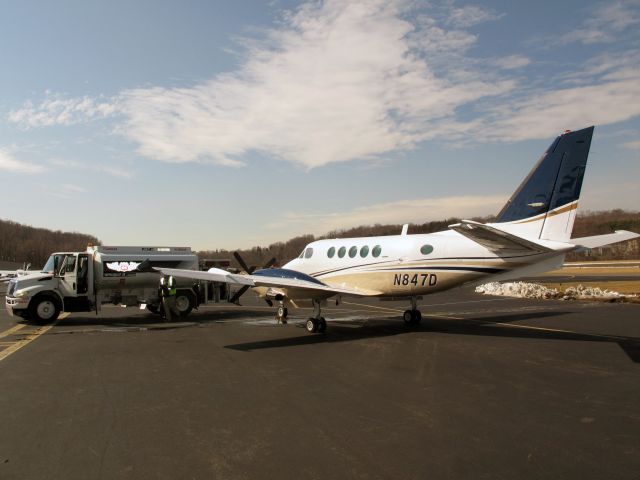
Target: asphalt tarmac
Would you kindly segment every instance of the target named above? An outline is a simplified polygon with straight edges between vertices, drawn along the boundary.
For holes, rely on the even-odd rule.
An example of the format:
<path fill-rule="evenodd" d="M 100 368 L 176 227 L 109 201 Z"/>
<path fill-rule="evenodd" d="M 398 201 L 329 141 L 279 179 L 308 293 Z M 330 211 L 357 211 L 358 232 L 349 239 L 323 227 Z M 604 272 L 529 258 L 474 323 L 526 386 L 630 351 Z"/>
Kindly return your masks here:
<path fill-rule="evenodd" d="M 251 479 L 255 478 L 474 479 L 640 479 L 640 304 L 510 299 L 482 296 L 463 289 L 426 297 L 422 302 L 423 322 L 419 327 L 407 328 L 399 317 L 409 302 L 355 300 L 323 309 L 329 322 L 328 333 L 311 335 L 302 326 L 309 310 L 291 311 L 289 325 L 279 327 L 273 320 L 273 310 L 245 295 L 242 308 L 231 305 L 204 307 L 180 324 L 158 323 L 158 317 L 135 309 L 105 308 L 103 315 L 73 314 L 48 327 L 16 324 L 4 311 L 0 312 L 0 479 Z"/>

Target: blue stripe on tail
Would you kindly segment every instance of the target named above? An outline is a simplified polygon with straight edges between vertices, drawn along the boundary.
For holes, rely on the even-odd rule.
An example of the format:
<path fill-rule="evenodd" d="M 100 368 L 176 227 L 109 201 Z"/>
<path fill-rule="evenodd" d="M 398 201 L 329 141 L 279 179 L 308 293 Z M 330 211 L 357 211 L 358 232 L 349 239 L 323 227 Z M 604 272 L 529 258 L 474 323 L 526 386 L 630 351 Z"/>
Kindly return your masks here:
<path fill-rule="evenodd" d="M 579 198 L 594 128 L 593 126 L 579 131 L 565 133 L 557 138 L 540 159 L 497 216 L 496 223 L 512 222 L 533 217 L 573 202 Z"/>

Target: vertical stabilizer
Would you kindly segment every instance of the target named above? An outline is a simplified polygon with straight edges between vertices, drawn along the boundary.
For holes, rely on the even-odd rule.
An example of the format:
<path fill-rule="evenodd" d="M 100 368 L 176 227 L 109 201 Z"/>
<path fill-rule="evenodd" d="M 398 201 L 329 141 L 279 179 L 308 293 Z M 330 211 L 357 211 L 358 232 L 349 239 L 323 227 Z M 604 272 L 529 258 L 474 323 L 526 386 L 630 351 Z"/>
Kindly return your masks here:
<path fill-rule="evenodd" d="M 590 127 L 585 129 L 560 135 L 547 150 L 511 197 L 498 215 L 496 222 L 506 231 L 526 237 L 560 241 L 566 241 L 570 238 L 575 217 L 594 127 Z"/>

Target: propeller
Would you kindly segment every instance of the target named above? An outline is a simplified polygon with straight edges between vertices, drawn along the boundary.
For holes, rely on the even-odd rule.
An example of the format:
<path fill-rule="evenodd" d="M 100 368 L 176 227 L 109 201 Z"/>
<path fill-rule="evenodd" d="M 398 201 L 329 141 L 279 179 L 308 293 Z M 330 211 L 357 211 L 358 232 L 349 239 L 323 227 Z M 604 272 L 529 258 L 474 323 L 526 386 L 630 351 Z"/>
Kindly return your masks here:
<path fill-rule="evenodd" d="M 247 274 L 251 274 L 256 270 L 256 266 L 249 267 L 239 253 L 240 252 L 234 251 L 233 255 L 240 265 L 244 270 Z M 229 301 L 231 303 L 235 303 L 239 305 L 239 298 L 251 287 L 244 285 L 235 293 Z M 269 260 L 262 268 L 266 269 L 272 267 L 276 262 L 275 256 Z M 268 299 L 267 301 L 268 304 L 272 305 Z"/>

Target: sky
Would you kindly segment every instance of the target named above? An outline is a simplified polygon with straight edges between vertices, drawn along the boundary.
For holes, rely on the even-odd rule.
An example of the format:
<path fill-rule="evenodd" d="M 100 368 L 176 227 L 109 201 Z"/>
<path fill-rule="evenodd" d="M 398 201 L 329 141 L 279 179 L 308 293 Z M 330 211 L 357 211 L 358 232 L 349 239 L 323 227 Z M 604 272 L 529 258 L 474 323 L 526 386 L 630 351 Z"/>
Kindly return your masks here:
<path fill-rule="evenodd" d="M 581 210 L 640 209 L 640 1 L 422 1 L 416 0 L 292 1 L 138 0 L 134 1 L 0 1 L 0 218 L 34 226 L 96 235 L 104 244 L 190 246 L 197 250 L 262 246 L 298 236 L 369 224 L 418 223 L 446 218 L 495 214 L 559 133 L 596 125 L 581 198 Z"/>

